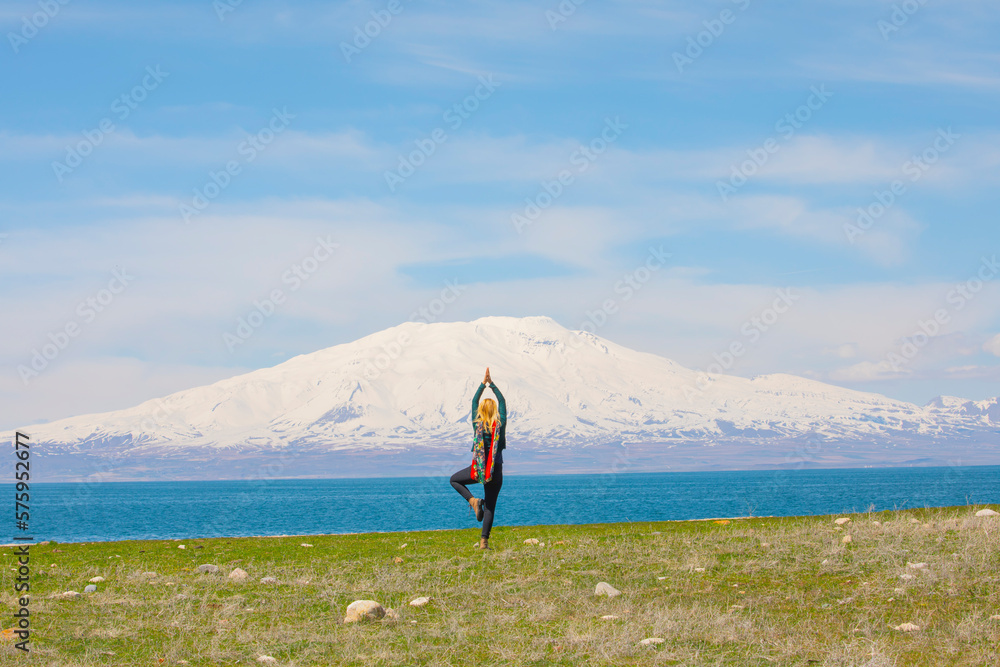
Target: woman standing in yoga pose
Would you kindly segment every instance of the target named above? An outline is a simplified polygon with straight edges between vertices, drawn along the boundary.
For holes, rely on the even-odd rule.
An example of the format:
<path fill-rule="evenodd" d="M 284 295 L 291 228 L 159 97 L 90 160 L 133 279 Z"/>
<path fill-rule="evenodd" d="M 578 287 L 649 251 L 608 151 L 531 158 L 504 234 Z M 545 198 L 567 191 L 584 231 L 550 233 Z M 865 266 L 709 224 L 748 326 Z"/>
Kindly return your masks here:
<path fill-rule="evenodd" d="M 478 548 L 487 550 L 498 495 L 502 485 L 502 452 L 505 447 L 505 430 L 507 418 L 505 399 L 490 377 L 488 367 L 484 379 L 473 398 L 472 407 L 473 430 L 475 435 L 482 438 L 486 451 L 491 452 L 494 436 L 497 444 L 491 480 L 484 483 L 485 499 L 475 498 L 466 486 L 478 482 L 473 476 L 473 466 L 467 466 L 455 473 L 450 480 L 451 484 L 469 503 L 476 512 L 477 521 L 482 521 L 481 537 Z M 498 401 L 487 398 L 480 403 L 480 398 L 486 386 L 490 386 Z"/>

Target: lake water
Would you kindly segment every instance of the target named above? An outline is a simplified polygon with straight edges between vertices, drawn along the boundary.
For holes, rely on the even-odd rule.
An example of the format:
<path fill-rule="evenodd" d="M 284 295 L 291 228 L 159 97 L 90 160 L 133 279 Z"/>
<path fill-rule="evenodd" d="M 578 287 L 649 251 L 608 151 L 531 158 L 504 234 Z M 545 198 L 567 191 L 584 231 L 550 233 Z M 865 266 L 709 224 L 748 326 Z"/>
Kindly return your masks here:
<path fill-rule="evenodd" d="M 54 539 L 63 542 L 288 534 L 293 535 L 461 528 L 472 528 L 477 525 L 467 505 L 442 476 L 413 478 L 178 482 L 53 483 L 31 485 L 31 531 L 36 540 Z M 970 467 L 703 472 L 597 475 L 505 476 L 494 529 L 509 525 L 572 524 L 746 516 L 809 515 L 878 510 L 1000 502 L 1000 466 Z M 472 492 L 481 497 L 483 488 L 474 486 Z"/>

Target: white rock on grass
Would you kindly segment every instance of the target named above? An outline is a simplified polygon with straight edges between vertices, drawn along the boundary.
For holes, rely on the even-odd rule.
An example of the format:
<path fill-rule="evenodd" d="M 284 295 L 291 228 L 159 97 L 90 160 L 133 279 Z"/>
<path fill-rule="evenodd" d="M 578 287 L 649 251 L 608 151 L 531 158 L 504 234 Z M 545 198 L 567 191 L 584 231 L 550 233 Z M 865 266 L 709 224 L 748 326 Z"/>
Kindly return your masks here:
<path fill-rule="evenodd" d="M 178 549 L 186 549 L 186 545 L 182 544 L 177 546 Z"/>
<path fill-rule="evenodd" d="M 277 664 L 277 659 L 271 656 L 267 655 L 262 655 L 257 658 L 257 661 L 263 664 Z"/>
<path fill-rule="evenodd" d="M 907 562 L 907 567 L 911 569 L 923 569 L 927 568 L 927 562 L 916 562 L 918 563 Z"/>
<path fill-rule="evenodd" d="M 697 567 L 692 569 L 694 570 L 692 571 L 702 573 L 706 571 L 706 568 L 702 567 Z"/>
<path fill-rule="evenodd" d="M 279 581 L 275 577 L 271 576 L 267 576 L 260 579 L 260 584 L 275 584 Z"/>
<path fill-rule="evenodd" d="M 219 566 L 212 564 L 203 564 L 196 567 L 196 572 L 201 573 L 214 574 L 219 572 Z"/>
<path fill-rule="evenodd" d="M 852 542 L 852 536 L 850 535 L 845 535 L 842 539 L 842 543 L 847 544 Z"/>
<path fill-rule="evenodd" d="M 647 638 L 640 641 L 639 644 L 646 646 L 664 643 L 666 641 L 662 638 L 653 637 Z"/>
<path fill-rule="evenodd" d="M 537 545 L 539 544 L 539 540 L 535 538 L 528 538 L 523 541 L 524 544 L 529 545 Z"/>
<path fill-rule="evenodd" d="M 313 547 L 313 545 L 309 543 L 301 543 L 300 546 L 303 547 Z"/>
<path fill-rule="evenodd" d="M 85 587 L 84 592 L 85 593 L 93 593 L 97 591 L 97 586 L 93 584 L 90 584 Z"/>
<path fill-rule="evenodd" d="M 667 579 L 667 577 L 665 576 L 658 576 L 657 579 L 659 581 L 663 581 Z"/>
<path fill-rule="evenodd" d="M 894 627 L 895 630 L 906 632 L 913 632 L 918 631 L 921 629 L 918 625 L 908 622 Z"/>
<path fill-rule="evenodd" d="M 983 517 L 998 516 L 999 513 L 989 508 L 985 508 L 980 510 L 976 512 L 976 517 Z"/>
<path fill-rule="evenodd" d="M 245 581 L 248 577 L 248 573 L 244 570 L 240 568 L 236 568 L 232 570 L 228 576 L 228 578 L 234 581 Z"/>
<path fill-rule="evenodd" d="M 915 575 L 910 574 L 908 573 L 904 573 L 899 576 L 900 579 L 906 580 L 910 580 L 915 578 Z"/>
<path fill-rule="evenodd" d="M 408 543 L 404 543 L 399 546 L 400 549 L 406 548 L 408 545 Z"/>
<path fill-rule="evenodd" d="M 378 620 L 382 618 L 386 615 L 386 609 L 380 604 L 371 600 L 356 600 L 348 606 L 345 614 L 344 623 L 351 623 L 366 620 Z"/>
<path fill-rule="evenodd" d="M 419 597 L 409 602 L 409 606 L 416 607 L 422 607 L 426 605 L 430 602 L 430 597 Z"/>
<path fill-rule="evenodd" d="M 100 583 L 104 581 L 105 579 L 101 576 L 95 576 L 89 580 L 89 582 L 94 583 Z"/>
<path fill-rule="evenodd" d="M 79 592 L 70 590 L 62 593 L 58 593 L 48 596 L 52 599 L 74 599 L 80 597 L 81 594 Z"/>
<path fill-rule="evenodd" d="M 851 521 L 851 519 L 847 517 L 840 517 L 835 520 L 834 523 L 838 525 L 843 525 Z"/>
<path fill-rule="evenodd" d="M 602 621 L 603 620 L 617 620 L 620 618 L 616 615 L 605 615 L 600 617 Z"/>
<path fill-rule="evenodd" d="M 606 582 L 599 582 L 595 588 L 595 595 L 605 595 L 609 597 L 615 597 L 621 595 L 621 592 Z"/>

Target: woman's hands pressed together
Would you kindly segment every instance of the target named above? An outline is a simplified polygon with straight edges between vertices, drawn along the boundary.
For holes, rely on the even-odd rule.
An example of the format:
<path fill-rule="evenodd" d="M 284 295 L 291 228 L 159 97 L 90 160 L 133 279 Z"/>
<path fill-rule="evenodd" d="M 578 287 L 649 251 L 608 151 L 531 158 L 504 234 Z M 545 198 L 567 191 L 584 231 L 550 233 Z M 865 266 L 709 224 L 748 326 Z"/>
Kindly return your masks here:
<path fill-rule="evenodd" d="M 491 379 L 490 375 L 489 368 L 487 367 L 485 375 L 483 382 L 483 384 L 488 385 L 492 384 L 491 383 Z"/>

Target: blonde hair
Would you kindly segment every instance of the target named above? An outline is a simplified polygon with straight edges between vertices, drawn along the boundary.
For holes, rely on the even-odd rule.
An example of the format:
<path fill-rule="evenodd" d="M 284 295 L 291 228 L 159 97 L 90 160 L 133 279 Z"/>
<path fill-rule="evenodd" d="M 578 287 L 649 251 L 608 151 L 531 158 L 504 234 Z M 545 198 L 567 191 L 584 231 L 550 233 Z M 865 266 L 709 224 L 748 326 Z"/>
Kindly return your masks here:
<path fill-rule="evenodd" d="M 497 404 L 493 399 L 487 398 L 482 400 L 478 406 L 476 420 L 482 423 L 486 427 L 492 428 L 498 418 Z"/>

